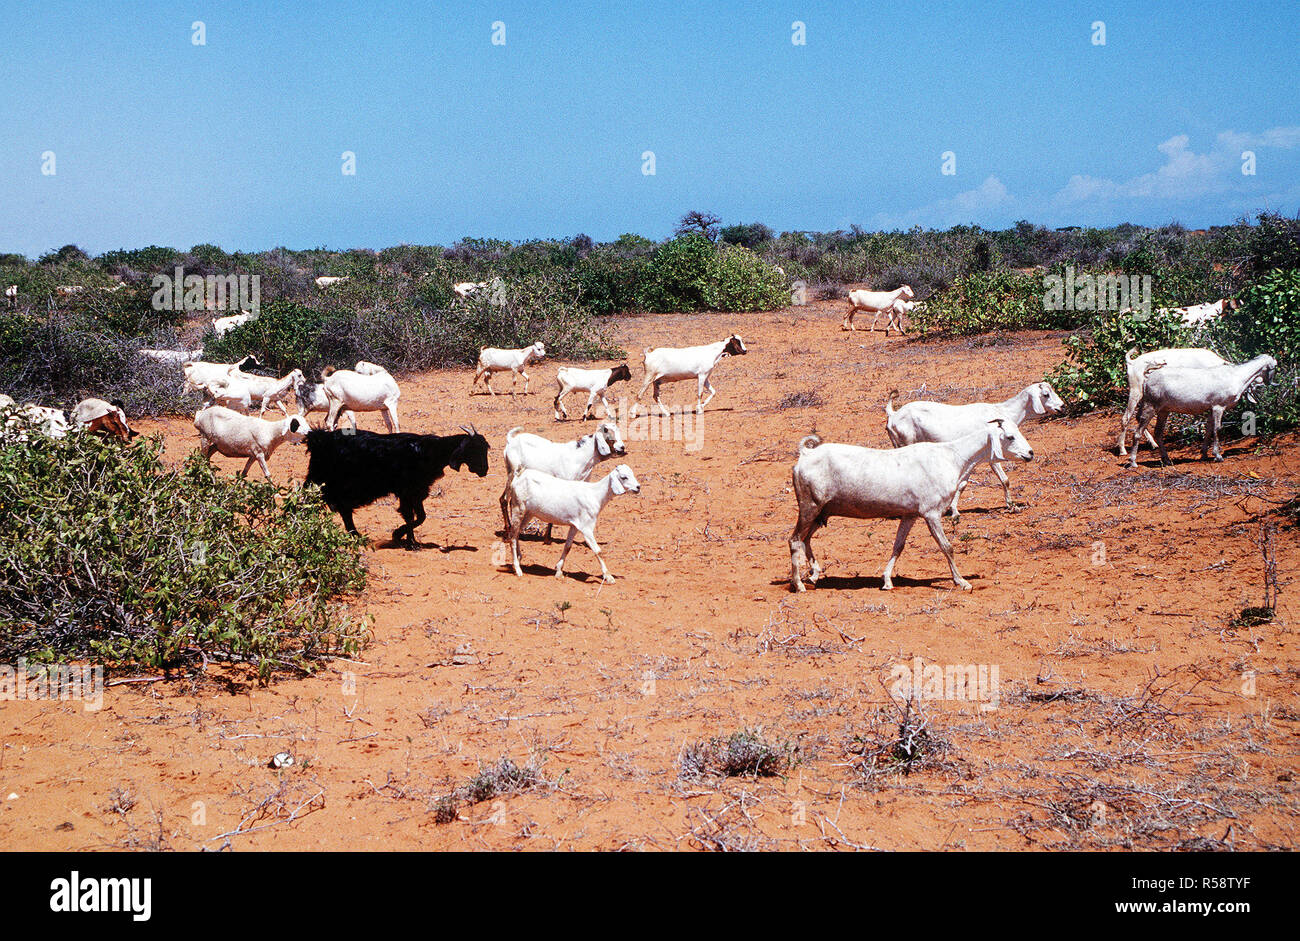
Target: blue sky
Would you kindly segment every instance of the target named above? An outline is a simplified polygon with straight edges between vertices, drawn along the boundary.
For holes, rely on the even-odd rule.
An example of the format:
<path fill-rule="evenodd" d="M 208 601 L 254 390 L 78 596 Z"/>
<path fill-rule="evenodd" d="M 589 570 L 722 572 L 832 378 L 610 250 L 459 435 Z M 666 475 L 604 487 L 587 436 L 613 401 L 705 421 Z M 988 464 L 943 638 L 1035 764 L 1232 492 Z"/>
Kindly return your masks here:
<path fill-rule="evenodd" d="M 1022 217 L 1049 225 L 1178 222 L 1200 228 L 1268 208 L 1293 215 L 1300 209 L 1300 2 L 879 3 L 729 2 L 479 3 L 22 2 L 1 0 L 0 249 L 35 255 L 73 241 L 92 252 L 157 243 L 183 248 L 209 241 L 230 249 L 383 247 L 404 242 L 448 244 L 464 235 L 516 239 L 586 234 L 605 241 L 629 230 L 658 239 L 689 209 L 710 210 L 729 222 L 762 221 L 776 229 L 892 228 L 973 223 L 999 229 Z M 1255 175 L 1241 174 L 1243 149 L 1256 153 Z M 342 152 L 356 153 L 356 175 L 342 174 Z M 806 46 L 791 43 L 794 21 L 806 24 Z M 940 173 L 945 151 L 956 154 L 956 174 Z M 493 23 L 505 23 L 505 45 L 492 45 Z M 206 45 L 192 44 L 194 21 L 203 21 Z M 655 175 L 642 173 L 644 151 L 655 153 Z M 1105 46 L 1093 45 L 1095 21 L 1105 23 Z M 55 174 L 40 172 L 48 151 L 54 152 Z"/>

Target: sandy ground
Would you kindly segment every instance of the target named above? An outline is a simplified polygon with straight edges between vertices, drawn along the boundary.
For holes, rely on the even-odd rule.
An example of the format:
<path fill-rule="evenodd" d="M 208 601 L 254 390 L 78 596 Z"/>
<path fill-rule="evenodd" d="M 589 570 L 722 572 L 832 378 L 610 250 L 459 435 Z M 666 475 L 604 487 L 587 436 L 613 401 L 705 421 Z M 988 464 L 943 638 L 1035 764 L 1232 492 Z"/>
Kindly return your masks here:
<path fill-rule="evenodd" d="M 448 369 L 403 380 L 403 429 L 447 434 L 471 420 L 495 446 L 487 479 L 451 472 L 434 492 L 418 553 L 387 545 L 399 518 L 390 499 L 357 513 L 358 525 L 373 537 L 370 590 L 357 602 L 374 614 L 374 641 L 360 662 L 337 661 L 319 675 L 256 688 L 231 675 L 111 686 L 98 712 L 74 703 L 0 703 L 0 847 L 8 849 L 556 849 L 1296 847 L 1299 702 L 1295 643 L 1297 530 L 1279 526 L 1275 539 L 1282 604 L 1273 624 L 1233 628 L 1232 615 L 1263 598 L 1260 519 L 1295 492 L 1297 441 L 1234 443 L 1217 466 L 1180 447 L 1173 468 L 1127 470 L 1112 452 L 1115 413 L 1026 427 L 1037 458 L 1010 471 L 1019 512 L 1008 512 L 987 468 L 974 474 L 961 523 L 947 525 L 972 593 L 957 592 L 925 528 L 915 527 L 889 594 L 878 589 L 896 525 L 835 519 L 816 539 L 828 576 L 804 596 L 790 594 L 788 540 L 796 512 L 789 478 L 796 441 L 814 428 L 829 440 L 885 447 L 882 404 L 891 387 L 952 400 L 1005 399 L 1062 359 L 1059 334 L 924 343 L 839 330 L 842 301 L 759 315 L 650 316 L 618 320 L 614 329 L 639 377 L 644 346 L 701 344 L 740 331 L 751 353 L 723 361 L 713 376 L 719 393 L 701 419 L 624 426 L 642 494 L 615 499 L 597 530 L 616 584 L 602 585 L 591 552 L 575 546 L 561 581 L 550 576 L 561 546 L 526 540 L 524 579 L 500 565 L 501 442 L 515 424 L 562 440 L 594 429 L 594 423 L 552 421 L 555 361 L 534 366 L 532 396 L 469 396 L 470 372 Z M 888 686 L 917 660 L 943 669 L 970 664 L 999 682 L 980 698 L 924 698 L 910 764 L 896 759 L 902 712 Z M 780 777 L 681 777 L 679 757 L 693 743 L 754 728 L 794 759 Z M 538 768 L 541 785 L 460 808 L 458 820 L 435 822 L 437 800 L 501 757 Z M 168 459 L 180 460 L 197 442 L 189 419 L 144 424 L 166 434 Z M 271 466 L 280 483 L 304 476 L 305 448 L 277 452 Z M 670 405 L 695 401 L 687 383 L 664 387 Z M 815 406 L 778 407 L 786 394 L 816 394 Z M 289 769 L 267 767 L 281 750 L 297 757 Z M 216 459 L 232 474 L 243 461 Z"/>

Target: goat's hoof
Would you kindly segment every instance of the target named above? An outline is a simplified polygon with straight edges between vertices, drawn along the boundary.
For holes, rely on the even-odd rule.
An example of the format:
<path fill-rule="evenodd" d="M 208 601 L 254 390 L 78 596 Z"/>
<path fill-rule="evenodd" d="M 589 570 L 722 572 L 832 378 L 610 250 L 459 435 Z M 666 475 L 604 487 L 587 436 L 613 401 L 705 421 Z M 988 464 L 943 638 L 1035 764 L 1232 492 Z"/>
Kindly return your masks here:
<path fill-rule="evenodd" d="M 881 589 L 883 591 L 889 591 L 893 589 L 892 581 L 886 581 L 882 584 Z"/>
<path fill-rule="evenodd" d="M 957 587 L 961 590 L 966 591 L 971 591 L 972 587 L 970 583 L 963 579 L 956 582 Z"/>
<path fill-rule="evenodd" d="M 615 578 L 611 575 L 607 574 L 603 578 L 603 582 L 606 584 L 611 584 L 615 582 Z"/>

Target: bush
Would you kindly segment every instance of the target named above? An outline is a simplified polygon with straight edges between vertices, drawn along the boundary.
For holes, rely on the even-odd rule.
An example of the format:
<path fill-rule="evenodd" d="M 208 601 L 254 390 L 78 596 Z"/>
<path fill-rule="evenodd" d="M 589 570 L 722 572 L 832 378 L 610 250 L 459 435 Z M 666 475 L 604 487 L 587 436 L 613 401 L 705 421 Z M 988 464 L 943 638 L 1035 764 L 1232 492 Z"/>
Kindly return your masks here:
<path fill-rule="evenodd" d="M 354 654 L 362 646 L 365 625 L 341 609 L 338 598 L 365 588 L 362 542 L 338 528 L 315 488 L 280 491 L 268 483 L 217 475 L 195 451 L 180 469 L 168 469 L 161 463 L 162 438 L 139 439 L 129 448 L 93 434 L 73 434 L 58 441 L 34 435 L 29 444 L 0 447 L 0 660 L 56 661 L 82 659 L 169 669 L 212 659 L 250 663 L 263 681 L 280 668 L 311 670 L 324 656 Z"/>
<path fill-rule="evenodd" d="M 652 254 L 639 295 L 641 306 L 653 312 L 672 312 L 701 310 L 707 307 L 707 298 L 709 267 L 715 250 L 711 241 L 702 234 L 693 233 L 680 236 L 662 244 Z"/>
<path fill-rule="evenodd" d="M 779 309 L 789 303 L 785 276 L 749 249 L 736 245 L 723 245 L 717 248 L 709 262 L 704 300 L 708 309 L 731 312 Z"/>
<path fill-rule="evenodd" d="M 1214 323 L 1212 332 L 1216 348 L 1235 354 L 1231 358 L 1242 360 L 1264 353 L 1274 356 L 1283 366 L 1300 365 L 1300 268 L 1272 270 L 1240 293 L 1241 308 L 1226 313 Z"/>
<path fill-rule="evenodd" d="M 752 249 L 756 248 L 773 239 L 774 233 L 768 226 L 758 222 L 747 224 L 740 224 L 723 227 L 719 233 L 720 241 Z"/>
<path fill-rule="evenodd" d="M 924 307 L 914 311 L 911 318 L 920 333 L 929 334 L 941 332 L 965 335 L 988 332 L 993 330 L 1058 329 L 1076 326 L 1092 316 L 1092 311 L 1044 309 L 1045 288 L 1042 275 L 1024 275 L 1004 270 L 974 271 L 958 277 L 950 289 L 928 297 Z"/>

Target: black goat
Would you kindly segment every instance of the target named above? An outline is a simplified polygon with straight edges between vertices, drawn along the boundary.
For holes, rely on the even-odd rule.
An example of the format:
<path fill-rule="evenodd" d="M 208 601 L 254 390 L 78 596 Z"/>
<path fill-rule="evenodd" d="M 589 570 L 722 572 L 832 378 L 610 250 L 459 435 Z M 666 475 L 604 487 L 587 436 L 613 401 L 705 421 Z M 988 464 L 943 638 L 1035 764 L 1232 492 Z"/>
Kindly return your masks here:
<path fill-rule="evenodd" d="M 413 531 L 427 519 L 423 504 L 436 480 L 443 476 L 448 466 L 458 471 L 465 465 L 481 478 L 488 472 L 489 443 L 470 426 L 459 435 L 443 436 L 406 433 L 380 434 L 364 430 L 310 431 L 305 438 L 310 461 L 305 481 L 321 484 L 323 497 L 331 509 L 339 513 L 348 532 L 357 534 L 352 512 L 389 494 L 397 497 L 404 524 L 392 532 L 394 541 L 404 541 L 408 550 L 417 548 Z"/>

